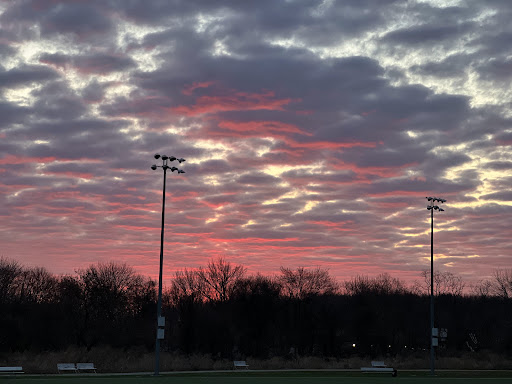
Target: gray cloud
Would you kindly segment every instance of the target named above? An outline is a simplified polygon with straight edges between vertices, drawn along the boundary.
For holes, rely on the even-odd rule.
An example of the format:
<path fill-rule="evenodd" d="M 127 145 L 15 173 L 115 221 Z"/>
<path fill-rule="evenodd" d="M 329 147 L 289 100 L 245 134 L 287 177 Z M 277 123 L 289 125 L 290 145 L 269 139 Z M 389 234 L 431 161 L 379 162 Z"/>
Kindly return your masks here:
<path fill-rule="evenodd" d="M 486 200 L 493 200 L 508 201 L 512 201 L 512 192 L 510 191 L 500 191 L 502 192 L 497 192 L 481 196 L 480 198 Z"/>
<path fill-rule="evenodd" d="M 90 35 L 103 34 L 110 32 L 113 28 L 112 20 L 106 17 L 98 8 L 83 4 L 66 4 L 62 3 L 54 6 L 48 12 L 42 16 L 41 25 L 41 31 L 43 35 L 50 35 L 62 33 L 69 33 L 81 38 L 86 38 Z"/>
<path fill-rule="evenodd" d="M 84 73 L 95 73 L 104 74 L 129 69 L 135 66 L 135 62 L 131 58 L 120 55 L 116 55 L 107 53 L 103 54 L 96 53 L 87 55 L 74 55 L 74 56 L 58 53 L 53 54 L 44 54 L 40 56 L 40 61 L 46 63 L 52 64 L 60 67 L 69 65 Z"/>
<path fill-rule="evenodd" d="M 390 44 L 414 45 L 419 44 L 439 44 L 444 41 L 453 39 L 459 37 L 473 29 L 476 26 L 472 23 L 462 23 L 458 25 L 422 25 L 399 29 L 388 33 L 383 37 L 383 41 Z"/>
<path fill-rule="evenodd" d="M 18 68 L 0 72 L 0 86 L 5 87 L 16 87 L 22 85 L 29 85 L 32 83 L 41 83 L 58 78 L 58 74 L 51 69 L 44 66 L 28 65 L 26 66 L 22 66 Z"/>

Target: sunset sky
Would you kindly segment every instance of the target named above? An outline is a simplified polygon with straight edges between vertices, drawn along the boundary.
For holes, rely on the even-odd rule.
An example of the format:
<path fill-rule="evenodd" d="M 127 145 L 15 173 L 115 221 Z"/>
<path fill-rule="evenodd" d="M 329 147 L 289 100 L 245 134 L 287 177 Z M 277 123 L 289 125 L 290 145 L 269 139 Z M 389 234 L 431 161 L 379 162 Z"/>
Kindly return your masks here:
<path fill-rule="evenodd" d="M 175 269 L 205 265 L 210 258 L 220 256 L 248 268 L 249 273 L 277 274 L 280 267 L 323 267 L 341 281 L 359 274 L 374 276 L 385 272 L 410 282 L 430 267 L 430 217 L 425 196 L 446 198 L 445 212 L 435 213 L 436 270 L 452 272 L 469 282 L 490 276 L 495 268 L 512 268 L 512 3 L 508 0 L 435 0 L 255 1 L 168 0 L 4 1 L 0 2 L 0 255 L 28 266 L 43 266 L 58 274 L 68 274 L 96 262 L 121 261 L 156 279 L 158 272 L 163 171 L 151 169 L 154 152 L 186 158 L 184 175 L 168 172 L 164 264 L 165 285 Z"/>

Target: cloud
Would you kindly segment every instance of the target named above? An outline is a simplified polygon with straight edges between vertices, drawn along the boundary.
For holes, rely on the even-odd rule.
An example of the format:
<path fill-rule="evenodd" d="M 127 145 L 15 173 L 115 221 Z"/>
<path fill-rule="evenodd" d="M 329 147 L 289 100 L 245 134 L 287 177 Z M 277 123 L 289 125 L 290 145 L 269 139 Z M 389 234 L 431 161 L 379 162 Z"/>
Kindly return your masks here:
<path fill-rule="evenodd" d="M 512 201 L 512 192 L 508 191 L 500 191 L 502 192 L 497 192 L 480 196 L 481 199 L 488 200 L 510 201 Z"/>
<path fill-rule="evenodd" d="M 41 83 L 58 78 L 58 74 L 53 70 L 45 66 L 27 65 L 21 67 L 9 70 L 0 71 L 0 86 L 13 88 L 18 86 L 27 85 L 34 83 Z"/>
<path fill-rule="evenodd" d="M 59 67 L 71 67 L 84 74 L 107 74 L 113 72 L 121 71 L 129 69 L 135 66 L 135 62 L 130 58 L 119 55 L 107 54 L 102 54 L 78 55 L 72 56 L 59 53 L 53 54 L 44 54 L 40 56 L 40 62 L 52 65 Z"/>
<path fill-rule="evenodd" d="M 484 80 L 501 81 L 501 82 L 509 80 L 512 75 L 512 59 L 503 59 L 505 60 L 497 59 L 493 59 L 482 65 L 476 68 L 480 75 Z"/>
<path fill-rule="evenodd" d="M 77 3 L 71 4 L 60 3 L 51 8 L 41 19 L 41 31 L 43 35 L 50 35 L 64 33 L 72 34 L 81 39 L 85 38 L 91 35 L 104 34 L 111 32 L 113 25 L 112 21 L 96 8 L 89 5 Z"/>
<path fill-rule="evenodd" d="M 439 44 L 445 41 L 457 38 L 473 29 L 476 26 L 472 23 L 462 23 L 457 25 L 423 25 L 413 26 L 396 30 L 388 33 L 383 37 L 383 41 L 390 44 L 401 44 L 405 45 L 426 44 Z"/>
<path fill-rule="evenodd" d="M 123 260 L 154 277 L 158 254 L 163 173 L 150 170 L 156 152 L 185 158 L 184 174 L 168 173 L 166 221 L 166 277 L 178 268 L 204 265 L 208 257 L 221 256 L 250 268 L 251 272 L 275 273 L 282 266 L 325 266 L 339 279 L 384 272 L 412 281 L 428 266 L 429 218 L 424 197 L 435 194 L 448 199 L 445 212 L 435 218 L 440 266 L 472 278 L 491 273 L 495 266 L 510 266 L 509 208 L 511 127 L 509 113 L 510 94 L 507 51 L 510 11 L 507 1 L 469 2 L 455 6 L 417 1 L 350 0 L 331 2 L 152 1 L 79 1 L 26 0 L 6 3 L 0 12 L 0 84 L 3 88 L 0 106 L 0 213 L 0 237 L 5 255 L 33 265 L 40 263 L 62 274 L 96 261 Z"/>
<path fill-rule="evenodd" d="M 471 55 L 463 54 L 456 54 L 447 57 L 439 61 L 429 61 L 420 65 L 414 65 L 410 67 L 411 71 L 422 75 L 439 77 L 447 80 L 453 78 L 462 77 L 466 78 L 464 69 L 466 68 L 471 61 Z"/>

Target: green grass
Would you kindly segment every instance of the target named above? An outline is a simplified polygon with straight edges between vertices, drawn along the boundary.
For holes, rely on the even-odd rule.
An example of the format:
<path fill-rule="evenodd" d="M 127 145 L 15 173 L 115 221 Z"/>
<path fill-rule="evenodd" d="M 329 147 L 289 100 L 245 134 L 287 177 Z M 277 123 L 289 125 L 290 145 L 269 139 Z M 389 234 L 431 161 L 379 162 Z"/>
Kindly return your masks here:
<path fill-rule="evenodd" d="M 512 371 L 446 371 L 438 372 L 436 376 L 432 378 L 426 371 L 405 371 L 399 372 L 399 376 L 395 378 L 388 374 L 366 374 L 356 371 L 255 371 L 239 372 L 210 372 L 178 373 L 166 374 L 156 377 L 149 375 L 94 375 L 76 376 L 66 375 L 54 376 L 34 375 L 0 376 L 0 384 L 8 383 L 17 384 L 33 384 L 37 383 L 46 384 L 119 384 L 123 383 L 132 384 L 138 383 L 147 384 L 260 384 L 329 384 L 333 383 L 378 384 L 394 383 L 399 384 L 434 384 L 438 383 L 483 384 L 512 383 Z"/>

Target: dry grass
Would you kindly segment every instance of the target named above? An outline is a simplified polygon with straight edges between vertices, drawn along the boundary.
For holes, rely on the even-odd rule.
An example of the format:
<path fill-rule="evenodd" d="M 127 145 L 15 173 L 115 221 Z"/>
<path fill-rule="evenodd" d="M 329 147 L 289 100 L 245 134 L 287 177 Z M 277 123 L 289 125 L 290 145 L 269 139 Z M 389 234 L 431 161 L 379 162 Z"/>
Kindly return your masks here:
<path fill-rule="evenodd" d="M 18 365 L 23 366 L 25 372 L 36 373 L 57 373 L 57 363 L 93 362 L 100 372 L 152 372 L 154 368 L 154 352 L 141 348 L 135 348 L 128 350 L 116 349 L 106 346 L 93 348 L 88 351 L 84 348 L 69 348 L 63 351 L 52 351 L 41 353 L 30 352 L 6 354 L 0 354 L 0 365 Z M 360 357 L 342 358 L 325 358 L 308 356 L 293 358 L 274 357 L 269 359 L 258 359 L 247 357 L 246 360 L 251 369 L 258 370 L 298 369 L 358 369 L 363 366 L 368 366 L 371 360 L 384 360 L 387 365 L 400 369 L 427 369 L 429 365 L 429 355 L 428 351 L 417 354 L 405 356 L 365 358 Z M 438 356 L 436 363 L 436 369 L 512 369 L 512 358 L 484 351 L 477 353 L 463 353 L 452 356 Z M 214 358 L 209 355 L 196 354 L 190 355 L 181 355 L 162 352 L 160 366 L 161 372 L 170 371 L 229 370 L 233 368 L 233 360 Z"/>

